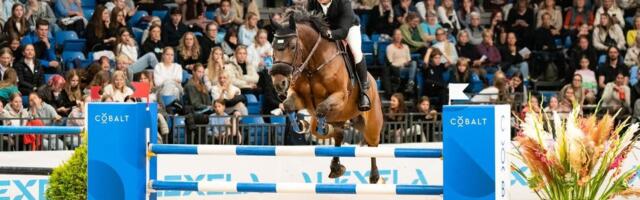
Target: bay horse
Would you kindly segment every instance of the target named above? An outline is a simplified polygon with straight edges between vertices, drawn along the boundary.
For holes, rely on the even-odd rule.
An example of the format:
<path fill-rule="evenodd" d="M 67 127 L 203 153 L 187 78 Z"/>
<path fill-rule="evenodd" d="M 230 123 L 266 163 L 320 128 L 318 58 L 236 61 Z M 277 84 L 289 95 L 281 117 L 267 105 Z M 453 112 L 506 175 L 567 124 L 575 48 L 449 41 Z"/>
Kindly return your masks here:
<path fill-rule="evenodd" d="M 324 20 L 322 14 L 310 13 L 304 10 L 296 9 L 287 11 L 285 16 L 286 22 L 272 22 L 275 32 L 273 44 L 274 49 L 273 53 L 274 63 L 270 73 L 276 91 L 281 98 L 285 98 L 283 102 L 284 110 L 287 114 L 295 132 L 302 133 L 310 132 L 319 139 L 334 138 L 336 148 L 342 145 L 345 123 L 350 120 L 355 128 L 364 134 L 364 143 L 370 147 L 378 147 L 380 140 L 380 136 L 383 124 L 383 117 L 381 101 L 376 86 L 371 86 L 366 92 L 371 102 L 371 110 L 364 112 L 358 110 L 359 87 L 351 80 L 344 57 L 345 52 L 339 50 L 337 42 L 328 40 L 322 37 L 317 30 L 326 30 L 329 26 Z M 345 168 L 340 162 L 339 157 L 333 157 L 331 164 L 329 178 L 337 178 L 344 174 Z M 375 157 L 371 157 L 371 169 L 369 179 L 370 183 L 378 183 L 379 175 Z M 296 119 L 296 110 L 307 109 L 311 115 L 310 122 Z M 368 83 L 376 83 L 372 75 L 367 72 Z"/>

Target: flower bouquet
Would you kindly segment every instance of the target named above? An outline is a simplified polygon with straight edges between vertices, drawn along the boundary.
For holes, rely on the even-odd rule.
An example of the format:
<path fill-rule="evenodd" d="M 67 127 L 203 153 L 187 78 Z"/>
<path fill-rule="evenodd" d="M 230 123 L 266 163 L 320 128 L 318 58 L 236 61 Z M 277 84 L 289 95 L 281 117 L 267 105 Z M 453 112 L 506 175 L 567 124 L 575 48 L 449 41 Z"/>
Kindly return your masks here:
<path fill-rule="evenodd" d="M 514 142 L 516 150 L 514 156 L 520 160 L 531 170 L 527 173 L 513 164 L 511 168 L 527 180 L 529 186 L 540 199 L 555 200 L 580 200 L 611 199 L 616 196 L 631 196 L 640 195 L 640 189 L 630 187 L 629 182 L 640 168 L 640 164 L 627 170 L 622 169 L 622 164 L 633 149 L 637 138 L 634 134 L 639 128 L 639 123 L 629 124 L 628 119 L 616 125 L 614 121 L 615 117 L 607 114 L 598 119 L 595 114 L 585 117 L 580 116 L 580 107 L 576 107 L 563 119 L 556 113 L 550 114 L 530 112 L 525 115 L 525 119 L 521 120 L 520 131 Z"/>

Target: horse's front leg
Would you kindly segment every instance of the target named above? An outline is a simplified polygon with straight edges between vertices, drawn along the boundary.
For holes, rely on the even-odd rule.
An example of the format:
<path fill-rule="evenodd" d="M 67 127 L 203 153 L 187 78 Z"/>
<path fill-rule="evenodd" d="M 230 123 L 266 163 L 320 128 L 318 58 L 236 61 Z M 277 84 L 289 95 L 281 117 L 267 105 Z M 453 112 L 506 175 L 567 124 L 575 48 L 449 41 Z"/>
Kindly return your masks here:
<path fill-rule="evenodd" d="M 302 100 L 295 91 L 291 90 L 290 90 L 287 97 L 283 102 L 284 113 L 286 113 L 287 117 L 287 118 L 292 126 L 294 132 L 299 133 L 303 132 L 298 124 L 297 114 L 296 111 L 304 108 L 304 104 Z"/>
<path fill-rule="evenodd" d="M 340 164 L 340 158 L 338 157 L 333 157 L 330 167 L 331 173 L 330 171 L 329 178 L 337 178 L 341 176 L 345 173 L 346 169 L 344 165 Z M 340 147 L 343 140 L 343 129 L 341 128 L 337 128 L 334 135 L 335 147 Z"/>
<path fill-rule="evenodd" d="M 326 117 L 329 113 L 336 112 L 340 112 L 344 106 L 344 98 L 346 94 L 343 92 L 335 92 L 328 97 L 317 106 L 316 113 L 317 120 L 316 133 L 319 135 L 324 135 L 329 134 L 326 128 L 327 121 Z"/>

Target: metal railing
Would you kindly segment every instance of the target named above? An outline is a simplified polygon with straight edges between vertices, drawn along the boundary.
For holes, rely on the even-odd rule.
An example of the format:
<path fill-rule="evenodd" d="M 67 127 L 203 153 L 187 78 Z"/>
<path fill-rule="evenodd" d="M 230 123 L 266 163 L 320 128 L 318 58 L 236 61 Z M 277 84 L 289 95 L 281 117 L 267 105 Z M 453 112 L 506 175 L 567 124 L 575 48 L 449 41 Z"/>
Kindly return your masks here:
<path fill-rule="evenodd" d="M 0 134 L 0 151 L 21 151 L 44 150 L 72 150 L 79 146 L 81 142 L 80 134 L 51 135 L 33 134 L 22 135 L 12 134 Z M 41 120 L 45 125 L 60 126 L 67 126 L 70 120 L 82 120 L 82 118 L 64 118 L 57 120 L 53 118 L 0 118 L 3 126 L 18 125 L 22 126 L 32 120 Z"/>

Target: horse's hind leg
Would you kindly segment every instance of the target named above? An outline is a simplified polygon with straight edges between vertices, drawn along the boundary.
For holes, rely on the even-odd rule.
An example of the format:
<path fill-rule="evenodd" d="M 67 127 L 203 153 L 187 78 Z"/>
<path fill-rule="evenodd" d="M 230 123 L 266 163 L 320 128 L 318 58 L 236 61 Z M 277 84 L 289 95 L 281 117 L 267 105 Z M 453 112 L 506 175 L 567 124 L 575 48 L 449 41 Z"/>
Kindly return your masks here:
<path fill-rule="evenodd" d="M 333 157 L 330 167 L 331 171 L 329 175 L 329 178 L 337 178 L 343 175 L 346 169 L 340 162 L 339 157 Z M 335 131 L 334 136 L 335 145 L 336 147 L 340 147 L 343 140 L 343 129 L 338 127 Z"/>

